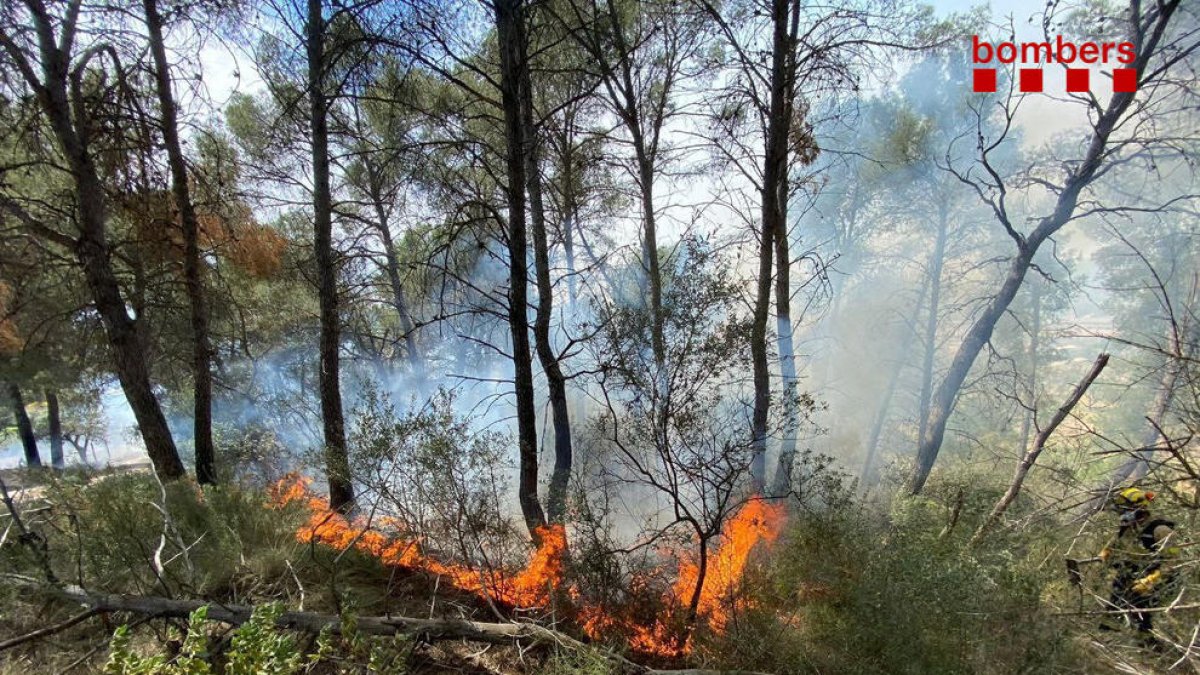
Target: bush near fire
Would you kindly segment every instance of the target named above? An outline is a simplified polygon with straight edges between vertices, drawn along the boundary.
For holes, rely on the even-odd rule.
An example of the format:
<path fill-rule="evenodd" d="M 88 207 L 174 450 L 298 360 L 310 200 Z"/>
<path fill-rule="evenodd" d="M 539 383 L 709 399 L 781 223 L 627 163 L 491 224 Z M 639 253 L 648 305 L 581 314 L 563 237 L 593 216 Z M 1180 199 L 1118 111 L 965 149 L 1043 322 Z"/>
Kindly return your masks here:
<path fill-rule="evenodd" d="M 1003 0 L 986 9 L 955 1 L 645 0 L 445 0 L 260 2 L 11 0 L 0 20 L 0 673 L 587 673 L 1170 673 L 1200 670 L 1196 516 L 1200 513 L 1200 205 L 1196 189 L 1200 7 L 1183 0 L 1068 3 Z M 1004 52 L 979 88 L 979 45 L 1113 45 L 1116 62 L 1045 61 L 1032 79 Z"/>

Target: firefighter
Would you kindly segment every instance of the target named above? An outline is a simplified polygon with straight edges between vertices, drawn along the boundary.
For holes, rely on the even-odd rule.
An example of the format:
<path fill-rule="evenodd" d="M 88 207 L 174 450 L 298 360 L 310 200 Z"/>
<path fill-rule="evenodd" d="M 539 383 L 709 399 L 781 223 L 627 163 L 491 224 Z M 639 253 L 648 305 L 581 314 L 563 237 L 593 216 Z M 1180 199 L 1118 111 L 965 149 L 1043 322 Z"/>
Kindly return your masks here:
<path fill-rule="evenodd" d="M 1153 623 L 1153 612 L 1139 611 L 1160 606 L 1177 577 L 1171 566 L 1171 560 L 1179 555 L 1174 522 L 1151 516 L 1149 506 L 1155 497 L 1154 493 L 1131 487 L 1119 491 L 1112 500 L 1112 506 L 1119 515 L 1119 528 L 1117 533 L 1101 551 L 1098 557 L 1116 571 L 1109 603 L 1111 609 L 1130 611 L 1122 616 L 1128 623 L 1130 616 L 1136 623 L 1136 627 L 1148 645 L 1156 646 L 1157 642 L 1152 635 Z M 1100 627 L 1111 631 L 1116 628 L 1106 621 Z"/>

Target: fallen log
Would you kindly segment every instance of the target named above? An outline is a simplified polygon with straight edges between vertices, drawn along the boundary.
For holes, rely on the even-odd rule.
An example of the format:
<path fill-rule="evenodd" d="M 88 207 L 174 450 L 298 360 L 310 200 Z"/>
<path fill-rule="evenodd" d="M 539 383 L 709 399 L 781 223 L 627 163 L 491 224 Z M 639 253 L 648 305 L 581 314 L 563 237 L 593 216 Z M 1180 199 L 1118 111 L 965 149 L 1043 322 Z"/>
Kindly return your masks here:
<path fill-rule="evenodd" d="M 749 671 L 691 669 L 669 670 L 654 669 L 634 662 L 612 651 L 586 644 L 564 633 L 530 622 L 479 622 L 460 619 L 426 619 L 394 616 L 378 617 L 363 616 L 355 618 L 355 629 L 362 634 L 377 636 L 407 635 L 421 642 L 461 640 L 494 644 L 511 644 L 517 642 L 528 644 L 552 644 L 574 650 L 593 650 L 599 652 L 616 666 L 620 675 L 768 675 Z M 51 586 L 27 577 L 5 575 L 5 579 L 32 590 L 46 593 L 62 601 L 80 605 L 93 613 L 125 612 L 155 617 L 185 618 L 202 606 L 208 606 L 207 619 L 236 626 L 248 621 L 255 607 L 247 605 L 236 605 L 161 597 L 95 593 L 72 586 Z M 342 633 L 342 620 L 339 616 L 308 611 L 288 611 L 280 614 L 276 621 L 278 628 L 317 634 L 325 629 L 337 635 Z"/>

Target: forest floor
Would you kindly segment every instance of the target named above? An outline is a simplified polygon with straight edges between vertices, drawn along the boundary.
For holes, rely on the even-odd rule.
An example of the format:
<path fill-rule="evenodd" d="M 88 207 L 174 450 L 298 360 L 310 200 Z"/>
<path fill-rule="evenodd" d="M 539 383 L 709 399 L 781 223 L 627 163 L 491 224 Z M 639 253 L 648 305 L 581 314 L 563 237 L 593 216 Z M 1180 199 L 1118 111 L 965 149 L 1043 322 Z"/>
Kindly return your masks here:
<path fill-rule="evenodd" d="M 556 623 L 543 613 L 496 607 L 472 593 L 459 590 L 445 580 L 423 571 L 385 565 L 353 548 L 341 555 L 325 546 L 298 543 L 294 536 L 304 514 L 274 509 L 259 491 L 229 511 L 212 499 L 214 522 L 261 519 L 267 521 L 237 532 L 234 551 L 226 540 L 210 554 L 200 551 L 207 539 L 187 531 L 194 527 L 211 532 L 212 523 L 194 524 L 196 503 L 175 501 L 181 492 L 195 498 L 195 487 L 169 486 L 174 524 L 186 541 L 193 541 L 196 572 L 184 582 L 170 572 L 181 565 L 178 558 L 156 552 L 164 532 L 155 506 L 159 485 L 147 479 L 151 466 L 143 463 L 110 466 L 94 470 L 73 468 L 61 474 L 23 469 L 0 469 L 0 476 L 25 526 L 47 539 L 54 567 L 63 583 L 95 593 L 117 593 L 132 597 L 197 599 L 215 606 L 280 602 L 287 609 L 340 615 L 493 622 L 534 621 L 543 626 Z M 77 624 L 16 645 L 5 644 L 69 620 L 81 607 L 43 593 L 3 583 L 42 576 L 29 547 L 5 546 L 0 564 L 0 675 L 52 672 L 100 673 L 109 657 L 109 644 L 118 626 L 131 625 L 132 647 L 139 654 L 177 653 L 188 622 L 127 612 L 102 612 Z M 424 640 L 398 635 L 394 649 L 403 656 L 403 668 L 386 672 L 429 674 L 519 675 L 556 672 L 554 645 L 490 644 L 461 640 Z M 0 505 L 0 533 L 13 544 L 22 538 L 7 508 Z M 215 624 L 211 634 L 216 644 L 227 647 L 233 626 Z M 306 654 L 313 651 L 317 635 L 295 634 L 296 647 Z M 304 673 L 372 672 L 316 664 Z M 107 514 L 107 507 L 140 501 L 124 516 Z M 140 517 L 161 524 L 143 529 Z M 130 495 L 131 487 L 140 483 L 146 492 Z M 70 530 L 80 522 L 83 530 Z M 587 672 L 573 668 L 562 672 Z"/>
<path fill-rule="evenodd" d="M 1075 591 L 1066 585 L 1059 565 L 1016 566 L 1008 542 L 966 556 L 961 541 L 939 536 L 945 514 L 932 508 L 928 514 L 910 509 L 881 520 L 877 511 L 863 511 L 863 520 L 844 511 L 794 520 L 769 555 L 760 549 L 739 590 L 744 600 L 725 629 L 705 635 L 687 658 L 665 659 L 633 651 L 622 634 L 602 636 L 628 659 L 652 667 L 740 667 L 769 673 L 1115 673 L 1196 672 L 1171 668 L 1178 651 L 1155 655 L 1139 647 L 1134 632 L 1097 633 L 1095 616 L 1080 614 Z M 28 528 L 44 540 L 56 576 L 66 584 L 98 593 L 209 603 L 210 607 L 279 605 L 283 610 L 315 612 L 330 617 L 375 617 L 530 624 L 562 631 L 562 638 L 498 643 L 432 638 L 420 632 L 367 640 L 401 667 L 382 672 L 508 675 L 614 675 L 613 660 L 594 647 L 578 648 L 586 639 L 567 592 L 538 607 L 505 607 L 454 586 L 443 574 L 388 564 L 350 544 L 343 549 L 299 541 L 297 535 L 313 522 L 303 504 L 277 504 L 265 489 L 231 485 L 201 490 L 187 482 L 161 486 L 149 476 L 148 467 L 123 465 L 92 472 L 0 471 Z M 10 516 L 0 514 L 0 533 L 7 531 L 8 545 L 0 546 L 0 675 L 52 672 L 99 672 L 107 663 L 114 631 L 128 624 L 133 651 L 145 658 L 177 656 L 188 628 L 186 619 L 107 610 L 64 629 L 6 648 L 5 642 L 59 624 L 79 614 L 82 606 L 5 579 L 14 574 L 26 579 L 45 578 L 33 547 L 22 544 Z M 364 667 L 345 668 L 350 657 L 340 656 L 291 673 L 380 672 Z M 283 630 L 295 653 L 314 654 L 319 638 L 309 631 Z M 228 649 L 234 626 L 214 622 L 207 631 L 213 651 Z M 1100 568 L 1086 569 L 1088 589 L 1106 595 L 1107 578 Z M 1162 627 L 1185 640 L 1195 626 L 1182 616 Z M 631 603 L 642 620 L 660 610 L 652 598 Z M 586 587 L 588 577 L 575 568 L 567 577 Z M 623 586 L 615 596 L 642 598 L 632 586 Z M 171 515 L 169 528 L 161 515 L 164 505 Z M 177 671 L 147 670 L 158 675 Z"/>

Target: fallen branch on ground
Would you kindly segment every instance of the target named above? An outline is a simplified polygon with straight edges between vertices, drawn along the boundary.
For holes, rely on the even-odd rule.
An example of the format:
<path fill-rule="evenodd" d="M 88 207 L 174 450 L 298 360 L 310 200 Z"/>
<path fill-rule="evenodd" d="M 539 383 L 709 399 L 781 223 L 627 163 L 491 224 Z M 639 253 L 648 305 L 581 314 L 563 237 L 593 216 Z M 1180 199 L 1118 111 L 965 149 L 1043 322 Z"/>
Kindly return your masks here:
<path fill-rule="evenodd" d="M 386 617 L 364 617 L 355 618 L 355 627 L 358 633 L 375 636 L 408 635 L 419 641 L 463 640 L 493 644 L 511 644 L 515 642 L 551 644 L 574 650 L 595 650 L 611 661 L 622 675 L 767 675 L 748 671 L 706 670 L 700 669 L 664 670 L 654 669 L 635 663 L 616 653 L 584 643 L 564 633 L 526 622 L 479 622 L 456 619 L 424 619 L 392 616 Z M 127 612 L 155 617 L 186 618 L 197 608 L 208 605 L 208 619 L 233 625 L 239 625 L 249 620 L 254 607 L 193 600 L 181 600 L 151 596 L 136 596 L 93 593 L 71 586 L 60 588 L 46 585 L 29 578 L 6 575 L 6 579 L 26 587 L 44 592 L 63 601 L 79 604 L 95 612 Z M 312 633 L 328 630 L 335 634 L 341 634 L 342 622 L 339 616 L 307 611 L 291 611 L 280 614 L 276 621 L 278 628 Z"/>
<path fill-rule="evenodd" d="M 57 624 L 39 629 L 24 635 L 0 642 L 0 652 L 40 638 L 55 634 L 73 626 L 101 612 L 101 610 L 90 608 L 83 612 Z"/>

